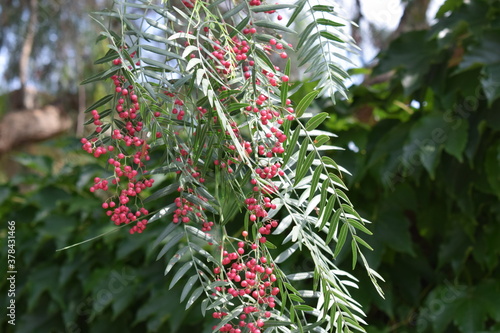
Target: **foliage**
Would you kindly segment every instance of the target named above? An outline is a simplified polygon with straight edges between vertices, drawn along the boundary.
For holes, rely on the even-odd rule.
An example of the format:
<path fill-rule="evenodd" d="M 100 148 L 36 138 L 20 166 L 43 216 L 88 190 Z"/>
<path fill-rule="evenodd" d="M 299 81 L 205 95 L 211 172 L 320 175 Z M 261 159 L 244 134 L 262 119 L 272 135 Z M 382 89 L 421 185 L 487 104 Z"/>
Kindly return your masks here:
<path fill-rule="evenodd" d="M 18 273 L 16 283 L 16 326 L 7 325 L 7 315 L 0 318 L 0 331 L 5 332 L 62 332 L 69 333 L 123 331 L 130 332 L 162 332 L 209 331 L 209 324 L 198 311 L 185 310 L 176 305 L 182 289 L 178 288 L 166 292 L 163 277 L 164 266 L 155 260 L 157 250 L 151 245 L 162 226 L 151 224 L 149 233 L 136 236 L 132 241 L 127 231 L 114 228 L 107 223 L 107 218 L 95 209 L 100 200 L 88 192 L 87 182 L 105 170 L 83 155 L 76 139 L 66 140 L 50 143 L 39 150 L 51 151 L 50 155 L 35 155 L 19 154 L 15 159 L 26 168 L 7 183 L 0 185 L 0 216 L 3 221 L 16 220 L 16 265 Z M 0 230 L 1 243 L 5 244 L 6 222 Z M 7 282 L 4 278 L 0 283 L 1 294 L 6 295 Z M 68 244 L 84 243 L 64 251 L 58 251 Z M 6 247 L 2 245 L 1 260 L 6 263 Z M 4 309 L 7 305 L 8 297 L 2 297 L 0 304 Z M 104 237 L 84 242 L 104 233 Z"/>
<path fill-rule="evenodd" d="M 373 70 L 372 76 L 394 71 L 389 81 L 368 86 L 360 85 L 350 89 L 351 101 L 324 109 L 333 115 L 325 126 L 339 133 L 339 145 L 352 147 L 332 156 L 354 173 L 346 182 L 355 189 L 349 198 L 374 222 L 369 227 L 374 234 L 370 241 L 374 251 L 367 254 L 367 259 L 388 281 L 383 286 L 388 300 L 382 302 L 375 296 L 362 290 L 353 294 L 366 308 L 373 324 L 368 331 L 380 332 L 498 332 L 500 285 L 497 278 L 500 272 L 498 242 L 500 238 L 500 189 L 499 185 L 500 145 L 499 89 L 500 85 L 499 2 L 482 0 L 468 3 L 448 0 L 439 11 L 437 23 L 427 31 L 416 31 L 403 34 L 378 56 L 378 64 Z"/>
<path fill-rule="evenodd" d="M 110 68 L 87 79 L 85 83 L 112 79 L 114 92 L 87 108 L 96 132 L 82 140 L 83 149 L 97 158 L 106 157 L 112 176 L 95 178 L 91 191 L 108 191 L 102 206 L 115 225 L 131 225 L 130 233 L 142 233 L 150 223 L 161 220 L 166 226 L 155 242 L 162 245 L 158 259 L 166 258 L 166 274 L 172 272 L 170 288 L 184 281 L 181 297 L 188 309 L 197 299 L 202 299 L 202 312 L 220 320 L 212 331 L 285 332 L 323 331 L 349 332 L 353 329 L 363 331 L 364 315 L 357 301 L 350 296 L 350 287 L 356 287 L 356 278 L 336 266 L 335 260 L 346 243 L 350 244 L 353 269 L 359 260 L 379 293 L 378 274 L 368 266 L 362 248 L 372 249 L 360 235 L 371 233 L 345 194 L 347 189 L 342 179 L 345 170 L 324 154 L 338 147 L 325 144 L 335 135 L 317 129 L 329 115 L 305 112 L 318 94 L 346 93 L 343 79 L 348 75 L 337 65 L 342 52 L 351 49 L 330 6 L 300 0 L 295 4 L 264 4 L 257 0 L 239 2 L 186 0 L 179 4 L 168 2 L 162 4 L 117 2 L 113 10 L 95 13 L 104 29 L 99 39 L 108 41 L 109 52 L 96 63 L 112 63 Z M 290 98 L 295 87 L 288 82 L 292 63 L 288 55 L 297 52 L 316 89 L 294 104 Z M 283 263 L 296 252 L 301 252 L 315 263 L 312 271 L 285 271 Z M 169 185 L 160 187 L 149 197 L 141 194 L 154 184 L 149 176 L 159 174 L 173 177 Z M 272 21 L 278 12 L 292 10 L 287 26 Z M 296 49 L 286 41 L 286 33 L 303 35 Z M 310 19 L 305 31 L 296 31 L 291 24 L 295 20 Z M 160 201 L 164 207 L 151 214 L 147 207 L 150 201 Z M 172 202 L 162 198 L 173 193 L 178 197 Z M 273 245 L 273 239 L 282 241 L 287 247 Z M 120 31 L 106 28 L 110 20 Z M 162 152 L 162 157 L 152 157 L 156 152 Z"/>

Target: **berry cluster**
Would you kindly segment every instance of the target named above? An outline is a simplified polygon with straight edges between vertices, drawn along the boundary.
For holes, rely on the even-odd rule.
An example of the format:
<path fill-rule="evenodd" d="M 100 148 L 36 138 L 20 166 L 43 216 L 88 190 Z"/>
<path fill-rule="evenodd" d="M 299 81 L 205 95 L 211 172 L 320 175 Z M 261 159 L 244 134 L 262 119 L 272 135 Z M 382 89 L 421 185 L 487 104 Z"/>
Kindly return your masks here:
<path fill-rule="evenodd" d="M 195 217 L 196 219 L 202 226 L 201 230 L 205 232 L 210 231 L 213 225 L 213 221 L 207 221 L 206 217 L 204 213 L 206 209 L 199 205 L 197 205 L 183 197 L 181 195 L 175 199 L 175 203 L 177 208 L 174 212 L 172 221 L 175 223 L 183 222 L 181 223 L 188 223 L 192 220 L 191 217 Z M 207 201 L 207 199 L 199 195 L 195 195 L 202 201 Z M 194 191 L 189 188 L 187 192 L 193 195 Z M 178 191 L 182 193 L 184 190 L 179 186 Z"/>
<path fill-rule="evenodd" d="M 224 296 L 238 299 L 243 309 L 237 320 L 225 324 L 218 331 L 237 333 L 242 332 L 261 333 L 266 320 L 271 317 L 280 291 L 276 284 L 275 266 L 267 257 L 266 237 L 278 225 L 278 221 L 269 219 L 269 211 L 276 208 L 271 198 L 278 190 L 275 179 L 283 177 L 282 162 L 287 136 L 281 126 L 297 119 L 290 100 L 281 106 L 278 90 L 288 84 L 289 77 L 276 65 L 262 67 L 257 55 L 263 53 L 278 61 L 289 58 L 286 51 L 293 47 L 276 34 L 264 42 L 257 35 L 258 29 L 250 20 L 248 25 L 232 36 L 216 31 L 217 25 L 203 25 L 195 32 L 204 36 L 196 42 L 202 43 L 188 53 L 185 60 L 196 58 L 202 59 L 207 76 L 221 78 L 210 83 L 216 95 L 238 90 L 243 104 L 234 109 L 235 94 L 219 98 L 220 105 L 233 111 L 225 115 L 229 123 L 222 124 L 215 109 L 191 99 L 192 91 L 185 92 L 182 86 L 164 91 L 165 87 L 160 87 L 161 101 L 152 113 L 161 127 L 170 127 L 152 136 L 158 138 L 168 135 L 169 164 L 175 168 L 179 183 L 172 223 L 188 223 L 196 225 L 203 232 L 210 232 L 214 224 L 206 215 L 207 198 L 199 195 L 198 187 L 203 187 L 206 179 L 219 172 L 228 180 L 238 178 L 240 169 L 251 171 L 252 177 L 242 190 L 251 194 L 240 197 L 245 206 L 256 238 L 250 239 L 248 231 L 242 232 L 243 240 L 223 245 L 235 251 L 222 250 L 220 265 L 214 268 L 215 280 L 228 284 L 214 289 L 212 296 L 214 301 Z M 102 119 L 110 113 L 91 111 L 96 134 L 92 139 L 82 139 L 83 149 L 97 158 L 105 154 L 114 174 L 108 179 L 96 178 L 90 190 L 115 191 L 101 206 L 116 225 L 133 224 L 130 233 L 142 232 L 147 224 L 148 210 L 142 206 L 139 194 L 153 185 L 153 180 L 145 177 L 146 162 L 150 160 L 150 143 L 146 139 L 148 135 L 139 100 L 133 85 L 122 75 L 111 76 L 114 86 L 114 98 L 112 128 L 106 127 Z M 224 304 L 215 308 L 213 318 L 223 320 L 231 310 Z M 182 0 L 188 12 L 195 8 L 197 0 Z M 207 147 L 207 135 L 216 136 L 215 147 Z M 259 0 L 246 0 L 251 7 L 264 4 Z M 118 58 L 111 63 L 116 66 L 124 66 L 125 60 Z M 187 37 L 183 42 L 187 48 L 194 40 Z M 211 148 L 216 152 L 208 156 L 202 155 Z M 257 90 L 243 87 L 257 86 Z M 201 142 L 204 147 L 193 147 Z M 276 14 L 275 9 L 266 14 Z M 206 75 L 200 70 L 196 75 Z M 249 159 L 252 163 L 241 163 Z M 187 35 L 196 33 L 188 30 Z M 242 80 L 234 80 L 238 75 Z"/>
<path fill-rule="evenodd" d="M 146 227 L 148 220 L 144 218 L 150 213 L 141 204 L 139 194 L 154 184 L 154 179 L 148 179 L 143 176 L 145 169 L 145 162 L 150 160 L 149 152 L 150 146 L 145 139 L 144 126 L 139 114 L 140 105 L 133 86 L 128 83 L 123 75 L 112 75 L 111 79 L 114 85 L 115 116 L 124 121 L 124 126 L 107 131 L 110 126 L 115 123 L 112 119 L 111 125 L 105 128 L 101 117 L 109 115 L 97 110 L 91 110 L 93 123 L 96 127 L 94 136 L 89 139 L 81 138 L 82 147 L 85 151 L 97 158 L 103 155 L 108 155 L 108 164 L 112 167 L 113 173 L 110 180 L 97 177 L 94 180 L 94 185 L 90 187 L 91 193 L 100 190 L 107 192 L 112 187 L 113 191 L 110 197 L 103 202 L 102 207 L 115 225 L 129 224 L 134 223 L 130 230 L 132 234 L 136 232 L 141 233 Z M 114 65 L 122 65 L 122 60 L 118 58 L 112 61 Z M 103 143 L 109 138 L 112 143 L 106 145 Z M 130 53 L 131 58 L 136 53 Z"/>
<path fill-rule="evenodd" d="M 262 252 L 262 243 L 265 242 L 265 237 L 260 237 L 258 242 L 253 242 L 248 239 L 248 232 L 244 230 L 242 234 L 245 240 L 237 242 L 237 248 L 235 252 L 222 251 L 222 257 L 221 266 L 218 266 L 213 269 L 214 275 L 221 277 L 217 280 L 229 283 L 230 287 L 215 287 L 212 297 L 215 299 L 228 295 L 241 300 L 242 304 L 242 313 L 235 322 L 230 322 L 222 326 L 219 330 L 221 332 L 241 332 L 245 328 L 252 333 L 260 333 L 265 323 L 265 319 L 270 318 L 272 314 L 270 310 L 276 307 L 275 297 L 279 294 L 280 289 L 273 284 L 277 281 L 274 264 L 268 262 L 268 259 L 264 256 L 258 254 Z M 271 229 L 278 226 L 278 222 L 273 220 L 264 224 L 259 230 L 259 234 L 266 234 L 270 233 Z M 220 310 L 213 313 L 213 318 L 222 319 L 227 315 L 227 312 Z"/>

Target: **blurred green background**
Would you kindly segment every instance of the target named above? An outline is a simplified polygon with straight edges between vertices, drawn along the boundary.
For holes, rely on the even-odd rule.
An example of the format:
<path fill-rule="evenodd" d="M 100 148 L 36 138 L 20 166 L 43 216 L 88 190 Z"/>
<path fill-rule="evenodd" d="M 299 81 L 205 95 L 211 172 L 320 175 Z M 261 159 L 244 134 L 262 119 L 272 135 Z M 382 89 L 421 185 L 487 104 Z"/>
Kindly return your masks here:
<path fill-rule="evenodd" d="M 362 68 L 350 70 L 353 77 L 349 101 L 339 100 L 334 106 L 329 99 L 317 100 L 313 108 L 331 113 L 323 128 L 339 135 L 331 144 L 345 148 L 330 156 L 353 174 L 345 177 L 351 200 L 362 215 L 373 222 L 370 226 L 375 235 L 366 238 L 375 250 L 366 254 L 372 267 L 384 277 L 385 301 L 379 297 L 361 270 L 354 272 L 360 279 L 360 288 L 353 293 L 367 312 L 368 332 L 500 332 L 500 42 L 500 2 L 495 0 L 445 1 L 431 21 L 427 17 L 430 1 L 402 2 L 403 14 L 395 29 L 385 30 L 367 19 L 359 2 L 353 1 L 352 17 L 362 29 L 352 31 L 354 38 L 368 49 L 379 53 L 373 62 L 361 53 Z M 127 229 L 115 229 L 100 209 L 101 199 L 87 191 L 92 179 L 106 172 L 101 163 L 81 152 L 78 138 L 82 133 L 81 112 L 108 88 L 98 85 L 82 87 L 77 84 L 87 75 L 98 70 L 91 62 L 106 51 L 101 44 L 93 44 L 99 30 L 86 15 L 89 11 L 105 7 L 106 3 L 98 1 L 78 1 L 24 0 L 1 6 L 0 55 L 5 66 L 0 115 L 4 117 L 25 109 L 56 105 L 72 120 L 69 130 L 55 131 L 56 138 L 38 143 L 28 142 L 13 146 L 0 155 L 0 229 L 2 270 L 7 260 L 7 221 L 16 220 L 16 326 L 7 325 L 8 316 L 0 317 L 1 332 L 209 332 L 212 319 L 202 319 L 198 303 L 186 311 L 178 302 L 182 284 L 168 291 L 169 279 L 162 275 L 167 263 L 155 260 L 159 249 L 151 246 L 168 221 L 156 221 L 142 234 L 130 236 Z M 36 23 L 30 53 L 27 79 L 23 79 L 21 57 L 29 42 L 30 23 Z M 296 103 L 310 90 L 306 82 L 291 99 Z M 107 232 L 106 236 L 63 251 L 55 251 Z M 350 270 L 350 257 L 344 252 L 337 261 L 345 270 Z M 299 264 L 302 271 L 311 269 L 309 262 L 296 258 L 290 269 Z M 1 279 L 0 286 L 2 296 L 7 294 L 7 279 Z M 0 307 L 6 310 L 8 298 L 1 296 Z M 379 11 L 393 13 L 387 4 L 382 4 Z M 169 179 L 159 179 L 157 186 L 167 183 Z"/>

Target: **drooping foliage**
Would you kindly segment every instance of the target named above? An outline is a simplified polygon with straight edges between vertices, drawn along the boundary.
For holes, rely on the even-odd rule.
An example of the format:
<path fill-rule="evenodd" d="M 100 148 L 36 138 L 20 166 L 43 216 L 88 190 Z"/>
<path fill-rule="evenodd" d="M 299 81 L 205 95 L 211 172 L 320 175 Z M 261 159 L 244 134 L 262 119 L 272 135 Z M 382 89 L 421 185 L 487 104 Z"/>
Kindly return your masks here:
<path fill-rule="evenodd" d="M 334 261 L 348 240 L 354 268 L 359 260 L 379 293 L 378 274 L 368 266 L 362 248 L 372 249 L 360 235 L 370 232 L 346 195 L 347 188 L 342 180 L 345 170 L 324 154 L 338 147 L 327 144 L 335 135 L 317 129 L 327 117 L 327 113 L 308 113 L 308 107 L 317 95 L 346 94 L 343 80 L 348 76 L 338 63 L 353 46 L 341 28 L 343 22 L 334 15 L 333 7 L 301 0 L 294 4 L 266 4 L 256 0 L 234 3 L 226 1 L 186 1 L 181 3 L 117 2 L 113 10 L 97 13 L 95 18 L 104 17 L 101 39 L 109 43 L 109 52 L 96 63 L 111 63 L 110 68 L 87 79 L 84 83 L 111 80 L 114 91 L 88 108 L 96 132 L 82 140 L 83 149 L 108 163 L 112 176 L 95 178 L 91 191 L 111 193 L 101 205 L 114 224 L 130 226 L 130 234 L 148 232 L 146 225 L 163 222 L 165 229 L 155 241 L 160 245 L 158 259 L 166 260 L 165 274 L 171 273 L 170 288 L 183 282 L 181 298 L 188 308 L 200 298 L 202 313 L 219 320 L 212 331 L 338 331 L 363 330 L 363 312 L 349 290 L 356 285 L 356 278 L 338 267 Z M 290 83 L 290 68 L 302 64 L 316 88 L 295 104 L 290 98 L 296 86 Z M 314 266 L 310 271 L 282 270 L 283 265 L 296 251 L 313 260 Z M 151 187 L 159 175 L 170 178 L 170 184 L 161 187 L 144 199 L 141 193 Z M 162 208 L 152 213 L 146 208 L 151 201 L 163 202 Z M 301 35 L 297 46 L 287 42 L 286 34 Z M 307 29 L 296 31 L 292 23 L 300 19 Z M 109 20 L 122 30 L 106 29 Z M 175 201 L 165 201 L 165 195 L 176 193 Z M 282 15 L 289 15 L 288 25 L 281 24 Z M 297 60 L 290 60 L 289 55 L 297 55 Z"/>
<path fill-rule="evenodd" d="M 372 77 L 394 71 L 389 80 L 370 85 L 359 85 L 350 89 L 351 102 L 324 110 L 333 115 L 325 127 L 338 133 L 340 145 L 352 148 L 335 154 L 336 161 L 353 171 L 353 177 L 348 179 L 348 186 L 357 189 L 351 193 L 351 201 L 374 222 L 369 227 L 374 234 L 370 243 L 375 250 L 367 254 L 370 264 L 386 278 L 387 300 L 382 302 L 377 298 L 362 291 L 354 294 L 366 307 L 373 321 L 371 332 L 495 332 L 499 330 L 499 252 L 497 244 L 500 237 L 499 201 L 500 131 L 500 56 L 499 3 L 495 1 L 446 1 L 437 14 L 437 21 L 429 30 L 404 33 L 379 55 L 378 64 L 371 73 Z"/>

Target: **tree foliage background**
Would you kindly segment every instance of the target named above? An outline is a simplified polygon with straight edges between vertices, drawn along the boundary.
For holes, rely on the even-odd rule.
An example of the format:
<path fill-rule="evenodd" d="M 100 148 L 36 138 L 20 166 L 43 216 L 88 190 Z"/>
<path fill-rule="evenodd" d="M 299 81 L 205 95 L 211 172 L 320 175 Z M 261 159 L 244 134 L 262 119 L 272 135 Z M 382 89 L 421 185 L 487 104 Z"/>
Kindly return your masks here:
<path fill-rule="evenodd" d="M 372 221 L 373 236 L 368 240 L 375 250 L 367 254 L 370 264 L 384 276 L 386 299 L 381 299 L 371 287 L 369 281 L 360 281 L 360 292 L 354 295 L 363 305 L 368 318 L 367 332 L 496 332 L 500 330 L 500 285 L 499 281 L 500 197 L 500 55 L 500 3 L 493 0 L 480 0 L 468 3 L 447 0 L 438 13 L 436 21 L 429 29 L 403 32 L 380 52 L 376 67 L 352 71 L 363 76 L 363 83 L 351 86 L 349 99 L 334 106 L 327 100 L 318 100 L 316 108 L 330 113 L 326 127 L 338 134 L 335 145 L 348 148 L 333 157 L 353 174 L 345 180 L 351 189 L 350 198 L 364 217 Z M 168 290 L 169 281 L 163 278 L 164 263 L 155 261 L 157 249 L 150 246 L 162 226 L 152 224 L 144 234 L 132 238 L 125 232 L 118 232 L 63 252 L 54 252 L 58 248 L 87 239 L 111 229 L 100 211 L 94 210 L 100 201 L 89 193 L 85 185 L 102 170 L 80 153 L 76 139 L 68 138 L 41 145 L 46 154 L 15 154 L 14 158 L 24 171 L 4 181 L 0 188 L 0 213 L 1 221 L 17 220 L 17 259 L 19 268 L 17 298 L 18 332 L 90 332 L 111 331 L 144 332 L 208 331 L 213 323 L 202 318 L 197 304 L 187 311 L 177 305 L 181 289 Z M 296 258 L 292 264 L 304 270 L 311 269 L 312 263 Z M 309 92 L 306 84 L 294 97 L 298 100 Z M 0 320 L 2 332 L 10 330 L 4 315 Z M 350 258 L 340 258 L 340 266 L 350 267 Z M 2 266 L 6 259 L 6 248 L 2 247 Z M 0 285 L 3 295 L 7 286 L 3 280 Z M 5 236 L 5 225 L 2 221 L 1 238 Z"/>

